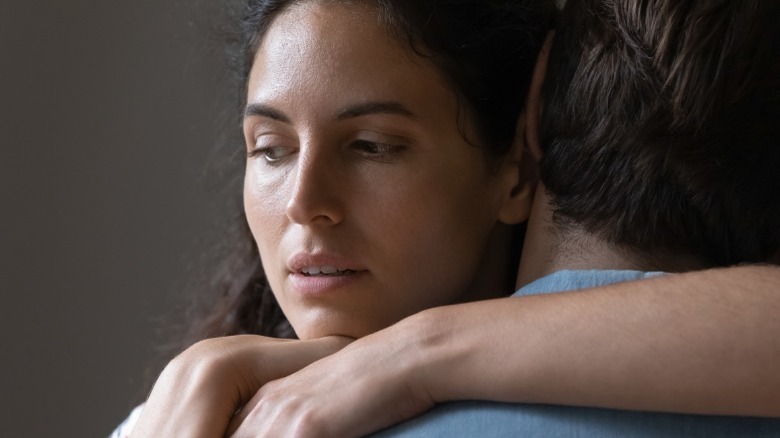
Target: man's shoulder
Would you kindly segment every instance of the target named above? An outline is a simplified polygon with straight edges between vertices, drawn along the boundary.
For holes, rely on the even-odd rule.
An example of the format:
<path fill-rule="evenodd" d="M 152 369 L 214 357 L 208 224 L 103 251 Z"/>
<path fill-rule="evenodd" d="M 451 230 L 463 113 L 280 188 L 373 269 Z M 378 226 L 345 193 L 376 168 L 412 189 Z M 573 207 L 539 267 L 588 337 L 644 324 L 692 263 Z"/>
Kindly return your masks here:
<path fill-rule="evenodd" d="M 527 284 L 514 293 L 513 296 L 522 296 L 569 291 L 601 286 L 622 282 L 640 280 L 665 275 L 663 272 L 649 272 L 633 270 L 560 270 L 535 280 Z"/>

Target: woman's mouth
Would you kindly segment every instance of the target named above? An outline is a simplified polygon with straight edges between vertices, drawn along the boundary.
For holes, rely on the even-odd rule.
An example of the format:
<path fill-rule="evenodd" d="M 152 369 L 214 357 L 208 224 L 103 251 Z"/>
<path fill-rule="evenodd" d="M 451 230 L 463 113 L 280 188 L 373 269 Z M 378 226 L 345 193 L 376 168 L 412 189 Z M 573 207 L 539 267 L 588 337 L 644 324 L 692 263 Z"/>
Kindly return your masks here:
<path fill-rule="evenodd" d="M 324 298 L 338 292 L 350 289 L 369 273 L 361 264 L 353 259 L 335 254 L 321 253 L 316 254 L 308 253 L 299 253 L 288 260 L 288 280 L 293 289 L 304 296 Z"/>

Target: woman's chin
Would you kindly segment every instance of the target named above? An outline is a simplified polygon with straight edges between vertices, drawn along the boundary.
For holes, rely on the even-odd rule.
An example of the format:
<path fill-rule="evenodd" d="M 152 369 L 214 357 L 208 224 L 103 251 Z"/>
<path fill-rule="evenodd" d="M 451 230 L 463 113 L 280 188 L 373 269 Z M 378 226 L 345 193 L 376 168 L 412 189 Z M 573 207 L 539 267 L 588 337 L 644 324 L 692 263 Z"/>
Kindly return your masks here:
<path fill-rule="evenodd" d="M 293 322 L 292 324 L 298 338 L 302 340 L 313 339 L 317 339 L 330 336 L 342 336 L 355 339 L 360 338 L 382 329 L 392 324 L 391 322 L 383 323 L 363 321 L 352 318 L 345 320 L 338 318 L 329 318 L 323 321 L 311 320 L 303 321 L 297 324 Z"/>

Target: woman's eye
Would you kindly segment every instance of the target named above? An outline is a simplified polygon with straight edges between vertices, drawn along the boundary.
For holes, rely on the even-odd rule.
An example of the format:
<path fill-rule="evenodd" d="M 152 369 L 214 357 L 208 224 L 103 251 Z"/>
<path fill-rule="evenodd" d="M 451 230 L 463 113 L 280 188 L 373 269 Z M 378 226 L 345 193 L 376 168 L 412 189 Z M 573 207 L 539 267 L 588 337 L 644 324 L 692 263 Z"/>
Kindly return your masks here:
<path fill-rule="evenodd" d="M 368 158 L 381 159 L 388 159 L 399 153 L 405 149 L 404 145 L 389 144 L 364 140 L 357 140 L 352 142 L 352 148 Z"/>
<path fill-rule="evenodd" d="M 269 164 L 278 164 L 293 153 L 292 148 L 281 146 L 268 146 L 266 147 L 259 147 L 249 151 L 248 156 L 251 158 L 260 158 Z"/>

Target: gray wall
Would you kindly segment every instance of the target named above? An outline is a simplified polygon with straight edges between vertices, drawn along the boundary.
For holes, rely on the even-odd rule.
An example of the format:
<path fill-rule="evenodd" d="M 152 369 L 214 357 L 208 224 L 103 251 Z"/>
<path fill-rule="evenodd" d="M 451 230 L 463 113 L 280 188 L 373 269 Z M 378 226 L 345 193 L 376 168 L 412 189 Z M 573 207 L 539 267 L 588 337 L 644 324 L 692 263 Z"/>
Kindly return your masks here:
<path fill-rule="evenodd" d="M 106 436 L 142 397 L 143 372 L 163 338 L 157 331 L 162 321 L 173 320 L 187 293 L 179 289 L 194 244 L 208 229 L 217 198 L 202 178 L 220 126 L 216 120 L 222 110 L 225 87 L 218 74 L 222 60 L 204 49 L 210 11 L 199 10 L 193 2 L 170 0 L 60 0 L 2 1 L 0 7 L 0 293 L 0 436 Z"/>

